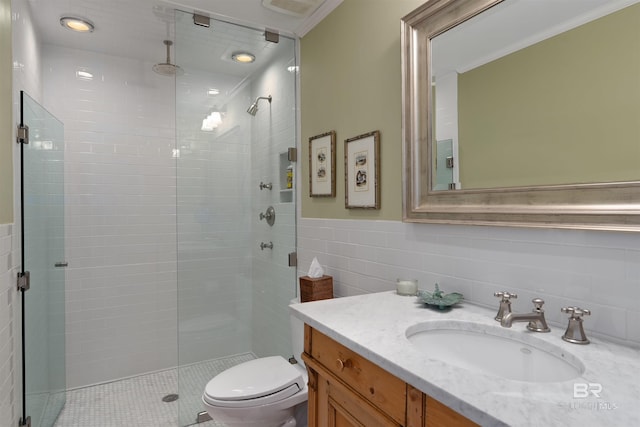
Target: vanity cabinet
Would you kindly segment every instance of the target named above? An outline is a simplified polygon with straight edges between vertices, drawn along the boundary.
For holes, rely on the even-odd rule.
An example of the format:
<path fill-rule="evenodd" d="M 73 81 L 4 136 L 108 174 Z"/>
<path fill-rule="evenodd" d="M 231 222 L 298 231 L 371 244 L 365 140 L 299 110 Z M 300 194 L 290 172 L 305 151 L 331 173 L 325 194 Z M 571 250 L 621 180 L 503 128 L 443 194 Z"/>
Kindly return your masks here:
<path fill-rule="evenodd" d="M 438 426 L 455 427 L 478 426 L 461 415 L 406 383 L 365 358 L 309 326 L 305 324 L 305 338 L 303 359 L 309 372 L 309 427 L 434 427 Z"/>

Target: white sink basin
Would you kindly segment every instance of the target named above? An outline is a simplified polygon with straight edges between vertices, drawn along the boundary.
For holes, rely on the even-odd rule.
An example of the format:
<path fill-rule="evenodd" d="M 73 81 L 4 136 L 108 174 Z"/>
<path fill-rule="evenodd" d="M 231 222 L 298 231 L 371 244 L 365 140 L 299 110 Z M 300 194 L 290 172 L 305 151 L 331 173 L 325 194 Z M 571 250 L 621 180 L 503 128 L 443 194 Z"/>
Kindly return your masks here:
<path fill-rule="evenodd" d="M 498 325 L 494 327 L 470 322 L 442 321 L 433 321 L 415 325 L 407 329 L 406 334 L 409 341 L 429 358 L 472 371 L 518 381 L 545 383 L 566 381 L 580 376 L 584 371 L 584 366 L 578 359 L 561 348 L 543 340 L 537 339 L 528 332 L 502 328 Z"/>

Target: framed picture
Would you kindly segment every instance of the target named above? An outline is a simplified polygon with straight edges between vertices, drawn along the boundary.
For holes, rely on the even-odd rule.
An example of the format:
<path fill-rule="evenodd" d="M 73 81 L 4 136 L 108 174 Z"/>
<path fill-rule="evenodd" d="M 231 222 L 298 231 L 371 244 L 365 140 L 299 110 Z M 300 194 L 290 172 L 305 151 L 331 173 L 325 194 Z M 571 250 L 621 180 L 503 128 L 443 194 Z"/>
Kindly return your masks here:
<path fill-rule="evenodd" d="M 380 135 L 380 131 L 374 131 L 356 137 L 345 140 L 345 207 L 348 209 L 356 208 L 371 209 L 380 209 L 380 174 L 379 157 Z"/>
<path fill-rule="evenodd" d="M 335 197 L 336 189 L 335 179 L 336 169 L 336 134 L 334 130 L 326 133 L 309 138 L 309 169 L 310 173 L 309 178 L 310 197 Z"/>

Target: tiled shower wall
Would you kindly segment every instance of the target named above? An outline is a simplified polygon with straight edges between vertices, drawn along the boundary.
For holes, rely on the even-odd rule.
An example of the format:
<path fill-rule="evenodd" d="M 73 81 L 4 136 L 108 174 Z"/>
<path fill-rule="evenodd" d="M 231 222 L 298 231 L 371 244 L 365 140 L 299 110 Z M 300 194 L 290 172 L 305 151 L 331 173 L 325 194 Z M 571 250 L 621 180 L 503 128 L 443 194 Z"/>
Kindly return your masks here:
<path fill-rule="evenodd" d="M 20 256 L 21 246 L 19 230 L 21 226 L 19 205 L 20 179 L 17 173 L 20 169 L 20 162 L 18 145 L 13 143 L 14 197 L 14 225 L 0 225 L 1 246 L 7 244 L 7 235 L 11 243 L 11 255 L 6 261 L 13 263 L 13 270 L 4 271 L 6 265 L 0 260 L 0 294 L 7 299 L 0 302 L 1 312 L 7 316 L 0 319 L 0 330 L 4 331 L 0 341 L 1 352 L 0 361 L 9 363 L 2 365 L 0 379 L 1 383 L 7 374 L 6 380 L 0 388 L 1 414 L 0 425 L 15 426 L 21 416 L 22 400 L 22 383 L 20 371 L 20 361 L 22 357 L 20 335 L 22 325 L 20 321 L 22 315 L 19 300 L 20 296 L 15 290 L 16 274 L 20 267 Z M 42 102 L 41 41 L 32 18 L 32 12 L 26 0 L 11 0 L 12 24 L 13 90 L 14 121 L 19 120 L 20 90 L 24 91 L 37 101 Z M 6 289 L 3 280 L 8 280 Z"/>
<path fill-rule="evenodd" d="M 18 416 L 16 403 L 20 391 L 17 387 L 19 380 L 19 375 L 15 372 L 17 355 L 14 347 L 18 344 L 19 328 L 15 315 L 19 301 L 19 296 L 16 290 L 15 281 L 14 255 L 12 255 L 12 224 L 1 224 L 0 229 L 0 426 L 9 426 L 16 425 Z"/>
<path fill-rule="evenodd" d="M 296 116 L 295 69 L 291 68 L 295 63 L 293 41 L 281 37 L 278 54 L 252 83 L 252 97 L 272 95 L 273 99 L 271 104 L 261 100 L 259 111 L 252 120 L 252 180 L 250 190 L 253 202 L 252 213 L 252 240 L 251 244 L 253 259 L 252 281 L 253 291 L 253 310 L 252 341 L 254 353 L 260 357 L 274 355 L 280 355 L 288 358 L 292 353 L 288 305 L 296 293 L 296 268 L 288 266 L 288 253 L 295 251 L 295 190 L 286 188 L 286 169 L 290 164 L 295 170 L 296 163 L 290 163 L 286 156 L 288 148 L 296 146 Z M 259 212 L 263 212 L 272 205 L 277 213 L 274 227 L 269 227 L 266 222 L 258 219 Z M 273 242 L 273 249 L 260 250 L 259 242 Z M 259 190 L 260 181 L 272 183 L 272 190 Z M 298 158 L 298 164 L 304 159 Z"/>
<path fill-rule="evenodd" d="M 223 121 L 213 133 L 200 131 L 200 121 L 211 111 L 193 99 L 195 94 L 204 93 L 216 81 L 210 72 L 188 69 L 184 77 L 179 79 L 177 100 L 179 160 L 177 173 L 178 181 L 177 195 L 178 205 L 178 270 L 179 352 L 181 365 L 251 351 L 251 263 L 250 242 L 251 200 L 248 196 L 251 183 L 251 118 L 245 111 L 249 103 L 250 94 L 247 85 L 238 89 L 227 104 Z M 189 63 L 189 56 L 182 50 L 178 50 L 176 60 L 182 64 Z"/>
<path fill-rule="evenodd" d="M 432 289 L 437 282 L 444 291 L 461 291 L 467 300 L 493 309 L 498 307 L 494 292 L 504 290 L 517 293 L 519 298 L 513 302 L 514 311 L 529 311 L 532 307 L 531 298 L 544 298 L 547 318 L 556 327 L 566 328 L 566 315 L 559 312 L 562 306 L 575 306 L 590 309 L 592 313 L 584 322 L 587 333 L 593 333 L 635 346 L 640 346 L 640 240 L 637 234 L 566 230 L 484 227 L 402 223 L 390 221 L 363 221 L 302 218 L 298 225 L 299 275 L 305 274 L 314 255 L 334 279 L 334 291 L 337 297 L 395 289 L 395 279 L 400 278 L 417 278 L 421 289 Z"/>
<path fill-rule="evenodd" d="M 67 386 L 72 388 L 175 366 L 177 362 L 176 251 L 176 201 L 174 148 L 175 132 L 174 121 L 175 89 L 174 80 L 152 73 L 152 63 L 45 45 L 43 51 L 44 105 L 65 124 L 66 259 L 68 263 L 66 288 Z M 79 70 L 89 71 L 95 76 L 90 80 L 80 78 L 75 74 Z"/>
<path fill-rule="evenodd" d="M 47 45 L 44 51 L 44 104 L 65 123 L 66 152 L 67 296 L 67 386 L 72 388 L 175 366 L 179 344 L 181 364 L 253 350 L 257 355 L 290 354 L 290 342 L 287 303 L 295 294 L 295 269 L 287 266 L 287 253 L 295 250 L 293 191 L 281 198 L 281 175 L 288 162 L 282 163 L 281 155 L 295 144 L 295 77 L 286 67 L 293 61 L 292 50 L 268 67 L 258 81 L 239 90 L 227 106 L 224 123 L 212 134 L 178 128 L 178 145 L 175 145 L 174 110 L 176 102 L 173 79 L 153 74 L 150 63 Z M 271 108 L 265 103 L 254 119 L 244 111 L 253 99 L 268 92 L 275 96 Z M 189 77 L 197 77 L 192 69 L 190 75 L 178 80 L 178 120 L 181 102 L 189 102 L 182 94 L 197 89 L 189 86 Z M 278 220 L 272 229 L 257 214 L 271 204 L 277 208 Z M 259 180 L 274 182 L 274 191 L 259 193 Z M 259 241 L 274 241 L 275 251 L 259 251 Z M 80 69 L 94 73 L 94 80 L 78 79 L 75 72 Z M 260 303 L 252 306 L 251 275 L 257 280 L 252 292 Z M 176 236 L 176 201 L 180 221 Z M 180 253 L 176 265 L 176 237 Z"/>

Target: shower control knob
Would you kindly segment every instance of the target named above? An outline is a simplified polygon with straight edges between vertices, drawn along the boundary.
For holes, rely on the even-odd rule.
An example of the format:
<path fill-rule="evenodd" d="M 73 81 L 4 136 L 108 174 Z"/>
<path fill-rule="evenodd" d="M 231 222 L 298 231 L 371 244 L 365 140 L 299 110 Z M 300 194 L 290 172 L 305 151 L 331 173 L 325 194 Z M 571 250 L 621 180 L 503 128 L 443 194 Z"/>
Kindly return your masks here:
<path fill-rule="evenodd" d="M 261 250 L 268 249 L 273 249 L 273 242 L 265 243 L 266 242 L 261 242 L 260 244 L 260 248 Z"/>
<path fill-rule="evenodd" d="M 275 222 L 275 218 L 276 214 L 275 213 L 275 209 L 271 206 L 267 208 L 267 209 L 263 214 L 262 211 L 259 215 L 259 219 L 262 220 L 264 219 L 272 227 Z"/>

